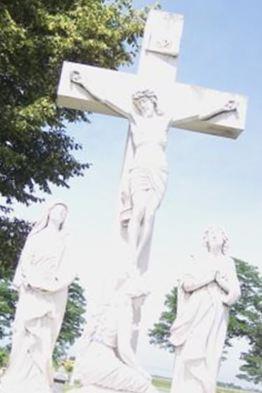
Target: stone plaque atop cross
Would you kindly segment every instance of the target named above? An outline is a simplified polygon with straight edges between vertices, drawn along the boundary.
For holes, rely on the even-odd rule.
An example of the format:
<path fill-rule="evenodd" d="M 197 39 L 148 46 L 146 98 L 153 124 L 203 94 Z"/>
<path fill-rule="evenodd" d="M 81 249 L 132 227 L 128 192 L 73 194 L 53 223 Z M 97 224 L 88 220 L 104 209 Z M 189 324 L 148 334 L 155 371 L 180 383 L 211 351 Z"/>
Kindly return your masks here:
<path fill-rule="evenodd" d="M 183 26 L 183 16 L 178 14 L 173 14 L 167 13 L 157 12 L 153 14 L 150 14 L 155 16 L 148 19 L 147 26 L 148 36 L 144 38 L 144 43 L 146 51 L 149 51 L 159 53 L 176 57 L 179 53 L 180 44 Z"/>

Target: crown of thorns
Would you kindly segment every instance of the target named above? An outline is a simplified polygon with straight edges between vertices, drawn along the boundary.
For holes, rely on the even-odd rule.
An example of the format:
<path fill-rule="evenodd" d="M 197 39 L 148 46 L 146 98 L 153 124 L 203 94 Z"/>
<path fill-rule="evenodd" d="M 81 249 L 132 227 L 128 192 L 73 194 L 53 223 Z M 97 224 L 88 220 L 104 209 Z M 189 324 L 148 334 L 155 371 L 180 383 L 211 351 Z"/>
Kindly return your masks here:
<path fill-rule="evenodd" d="M 157 96 L 154 91 L 147 89 L 146 90 L 138 91 L 132 95 L 132 99 L 135 101 L 139 101 L 140 99 L 144 98 L 144 97 L 152 100 L 156 102 L 157 100 Z"/>

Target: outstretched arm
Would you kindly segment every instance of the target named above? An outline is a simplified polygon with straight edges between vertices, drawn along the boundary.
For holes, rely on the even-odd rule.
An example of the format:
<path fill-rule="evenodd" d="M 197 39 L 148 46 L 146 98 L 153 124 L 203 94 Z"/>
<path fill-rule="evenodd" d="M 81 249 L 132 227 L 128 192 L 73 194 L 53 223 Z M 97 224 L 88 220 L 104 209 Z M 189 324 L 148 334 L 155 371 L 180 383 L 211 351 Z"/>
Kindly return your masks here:
<path fill-rule="evenodd" d="M 122 108 L 117 104 L 113 102 L 113 100 L 107 98 L 103 98 L 95 88 L 91 86 L 91 83 L 87 83 L 87 80 L 82 78 L 81 74 L 77 71 L 73 71 L 71 74 L 71 82 L 72 82 L 80 86 L 94 99 L 107 106 L 107 107 L 115 112 L 120 115 L 123 116 L 131 121 L 133 121 L 133 117 L 131 113 L 129 113 Z"/>
<path fill-rule="evenodd" d="M 217 108 L 210 111 L 205 112 L 207 113 L 201 113 L 203 114 L 199 115 L 199 120 L 208 121 L 206 120 L 211 120 L 212 118 L 225 113 L 233 112 L 237 112 L 237 103 L 233 100 L 229 100 L 224 106 L 220 107 Z"/>

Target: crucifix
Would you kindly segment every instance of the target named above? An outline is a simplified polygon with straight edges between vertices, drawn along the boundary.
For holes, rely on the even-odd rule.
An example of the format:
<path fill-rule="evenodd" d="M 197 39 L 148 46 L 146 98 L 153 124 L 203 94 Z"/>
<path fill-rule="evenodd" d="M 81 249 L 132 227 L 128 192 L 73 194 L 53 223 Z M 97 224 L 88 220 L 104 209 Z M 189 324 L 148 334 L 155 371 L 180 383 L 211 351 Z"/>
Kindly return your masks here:
<path fill-rule="evenodd" d="M 165 151 L 167 140 L 168 130 L 173 127 L 235 139 L 244 129 L 246 109 L 246 98 L 238 94 L 228 93 L 176 82 L 177 65 L 184 18 L 180 15 L 151 9 L 146 23 L 137 75 L 70 62 L 64 62 L 58 90 L 58 105 L 74 109 L 127 118 L 129 127 L 121 181 L 121 189 L 119 201 L 119 220 L 121 237 L 128 246 L 130 260 L 142 273 L 148 270 L 149 253 L 152 237 L 155 214 L 162 201 L 165 192 L 168 173 Z M 134 319 L 137 325 L 140 319 L 140 312 L 136 311 Z M 137 335 L 133 340 L 133 346 L 136 347 Z"/>

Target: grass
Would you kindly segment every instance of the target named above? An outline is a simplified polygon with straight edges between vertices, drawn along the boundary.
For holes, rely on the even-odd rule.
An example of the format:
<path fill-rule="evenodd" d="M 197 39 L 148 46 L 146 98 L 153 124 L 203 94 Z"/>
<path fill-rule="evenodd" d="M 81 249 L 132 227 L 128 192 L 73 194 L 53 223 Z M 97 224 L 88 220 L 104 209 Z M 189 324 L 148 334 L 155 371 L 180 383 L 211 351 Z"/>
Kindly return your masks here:
<path fill-rule="evenodd" d="M 153 377 L 153 385 L 162 392 L 165 393 L 170 392 L 171 386 L 171 379 L 167 378 L 159 377 Z M 243 390 L 233 389 L 218 387 L 217 389 L 217 393 L 250 393 L 252 392 L 247 392 Z"/>
<path fill-rule="evenodd" d="M 153 385 L 161 392 L 165 393 L 169 393 L 171 388 L 171 382 L 172 382 L 170 378 L 158 377 L 154 376 L 153 379 Z M 248 392 L 244 390 L 232 389 L 228 388 L 218 387 L 217 389 L 217 393 L 251 393 L 253 392 Z M 70 393 L 70 390 L 73 388 L 66 387 L 64 391 Z"/>
<path fill-rule="evenodd" d="M 158 389 L 164 392 L 166 392 L 170 390 L 171 386 L 171 379 L 167 378 L 155 377 L 154 376 L 152 381 L 154 386 Z"/>

